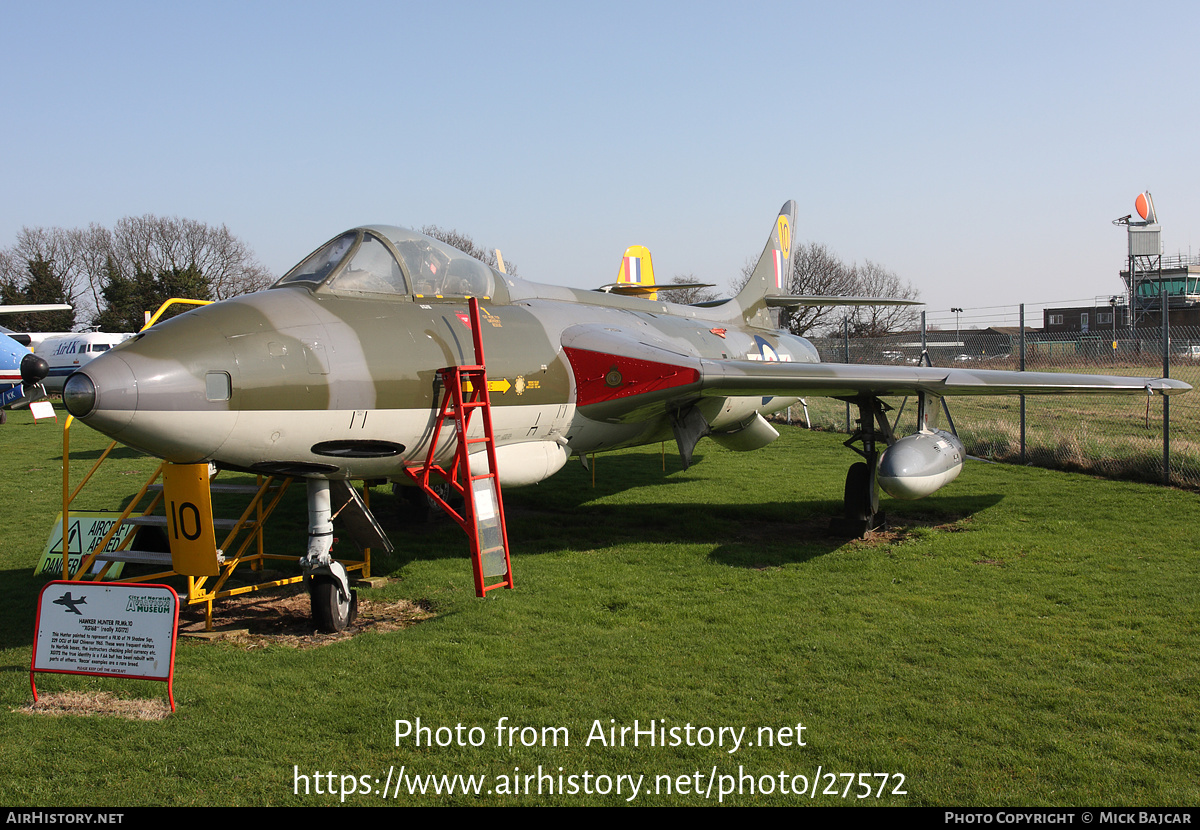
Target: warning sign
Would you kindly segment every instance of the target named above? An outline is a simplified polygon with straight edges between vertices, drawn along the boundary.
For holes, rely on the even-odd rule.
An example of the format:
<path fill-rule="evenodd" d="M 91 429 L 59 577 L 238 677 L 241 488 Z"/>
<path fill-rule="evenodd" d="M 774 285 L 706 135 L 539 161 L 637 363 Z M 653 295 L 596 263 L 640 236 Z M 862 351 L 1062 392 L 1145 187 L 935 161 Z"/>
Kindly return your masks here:
<path fill-rule="evenodd" d="M 120 514 L 112 512 L 79 512 L 71 511 L 68 538 L 68 568 L 72 574 L 78 569 L 85 555 L 91 552 L 111 529 Z M 62 576 L 62 515 L 60 511 L 42 555 L 34 570 L 35 575 L 52 576 Z M 124 541 L 135 529 L 132 525 L 123 525 L 104 547 L 106 552 L 117 551 Z M 115 561 L 106 576 L 111 579 L 119 578 L 124 564 Z M 96 562 L 91 570 L 94 574 L 103 567 L 104 562 Z"/>

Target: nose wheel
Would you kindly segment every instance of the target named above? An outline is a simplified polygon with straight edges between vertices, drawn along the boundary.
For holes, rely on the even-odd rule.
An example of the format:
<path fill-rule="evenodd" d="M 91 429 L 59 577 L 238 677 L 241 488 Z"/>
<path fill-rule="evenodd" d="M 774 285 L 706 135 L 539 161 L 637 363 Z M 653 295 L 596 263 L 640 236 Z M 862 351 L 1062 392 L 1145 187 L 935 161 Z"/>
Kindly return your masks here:
<path fill-rule="evenodd" d="M 357 617 L 357 593 L 353 591 L 345 591 L 334 577 L 326 575 L 316 575 L 309 578 L 308 582 L 313 620 L 318 629 L 326 633 L 337 633 L 345 629 Z"/>

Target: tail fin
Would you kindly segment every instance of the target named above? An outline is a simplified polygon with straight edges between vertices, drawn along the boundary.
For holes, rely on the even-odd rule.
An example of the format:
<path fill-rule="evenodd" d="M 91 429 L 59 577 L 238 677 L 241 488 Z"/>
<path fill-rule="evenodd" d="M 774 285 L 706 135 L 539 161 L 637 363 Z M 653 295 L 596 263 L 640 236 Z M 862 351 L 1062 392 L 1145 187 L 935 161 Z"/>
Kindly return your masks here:
<path fill-rule="evenodd" d="M 769 326 L 766 297 L 774 295 L 785 295 L 789 293 L 792 269 L 792 228 L 794 224 L 796 206 L 794 201 L 789 200 L 782 207 L 772 229 L 763 252 L 748 281 L 731 303 L 730 318 L 740 315 L 747 324 Z"/>
<path fill-rule="evenodd" d="M 617 282 L 617 286 L 632 286 L 625 289 L 617 288 L 615 293 L 629 293 L 646 299 L 657 300 L 657 292 L 650 287 L 655 285 L 651 255 L 646 246 L 636 245 L 627 248 L 620 265 Z"/>

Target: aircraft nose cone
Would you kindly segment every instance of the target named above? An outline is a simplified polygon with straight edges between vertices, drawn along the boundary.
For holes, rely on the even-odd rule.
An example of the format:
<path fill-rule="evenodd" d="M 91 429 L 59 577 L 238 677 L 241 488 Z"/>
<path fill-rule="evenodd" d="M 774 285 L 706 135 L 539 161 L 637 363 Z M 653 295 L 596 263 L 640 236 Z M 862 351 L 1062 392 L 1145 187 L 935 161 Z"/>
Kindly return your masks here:
<path fill-rule="evenodd" d="M 69 412 L 92 428 L 136 450 L 177 463 L 192 463 L 210 459 L 231 431 L 237 415 L 228 408 L 234 385 L 230 372 L 236 365 L 224 336 L 212 329 L 203 316 L 190 312 L 154 327 L 118 348 L 102 354 L 71 375 L 64 386 L 64 401 Z"/>
<path fill-rule="evenodd" d="M 63 399 L 68 412 L 93 427 L 113 437 L 131 421 L 137 409 L 138 395 L 136 379 L 128 364 L 117 354 L 109 354 L 90 362 L 85 370 L 78 371 L 69 376 L 64 386 Z"/>
<path fill-rule="evenodd" d="M 23 357 L 20 364 L 20 371 L 23 382 L 27 385 L 34 385 L 45 379 L 49 373 L 49 366 L 46 360 L 34 354 L 30 353 Z"/>
<path fill-rule="evenodd" d="M 85 373 L 77 371 L 70 376 L 64 385 L 63 396 L 63 401 L 69 413 L 76 418 L 82 418 L 88 414 L 95 408 L 96 398 L 95 387 L 91 380 Z"/>

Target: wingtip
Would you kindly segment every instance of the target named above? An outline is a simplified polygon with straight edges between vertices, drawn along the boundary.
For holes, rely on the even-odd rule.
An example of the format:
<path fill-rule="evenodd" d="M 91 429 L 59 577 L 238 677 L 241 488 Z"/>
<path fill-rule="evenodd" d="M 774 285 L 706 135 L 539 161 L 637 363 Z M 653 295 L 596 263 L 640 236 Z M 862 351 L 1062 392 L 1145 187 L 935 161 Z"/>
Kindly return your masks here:
<path fill-rule="evenodd" d="M 1155 392 L 1162 395 L 1173 395 L 1186 393 L 1194 389 L 1191 385 L 1185 382 L 1168 378 L 1158 378 L 1146 384 L 1147 394 L 1152 394 Z"/>

